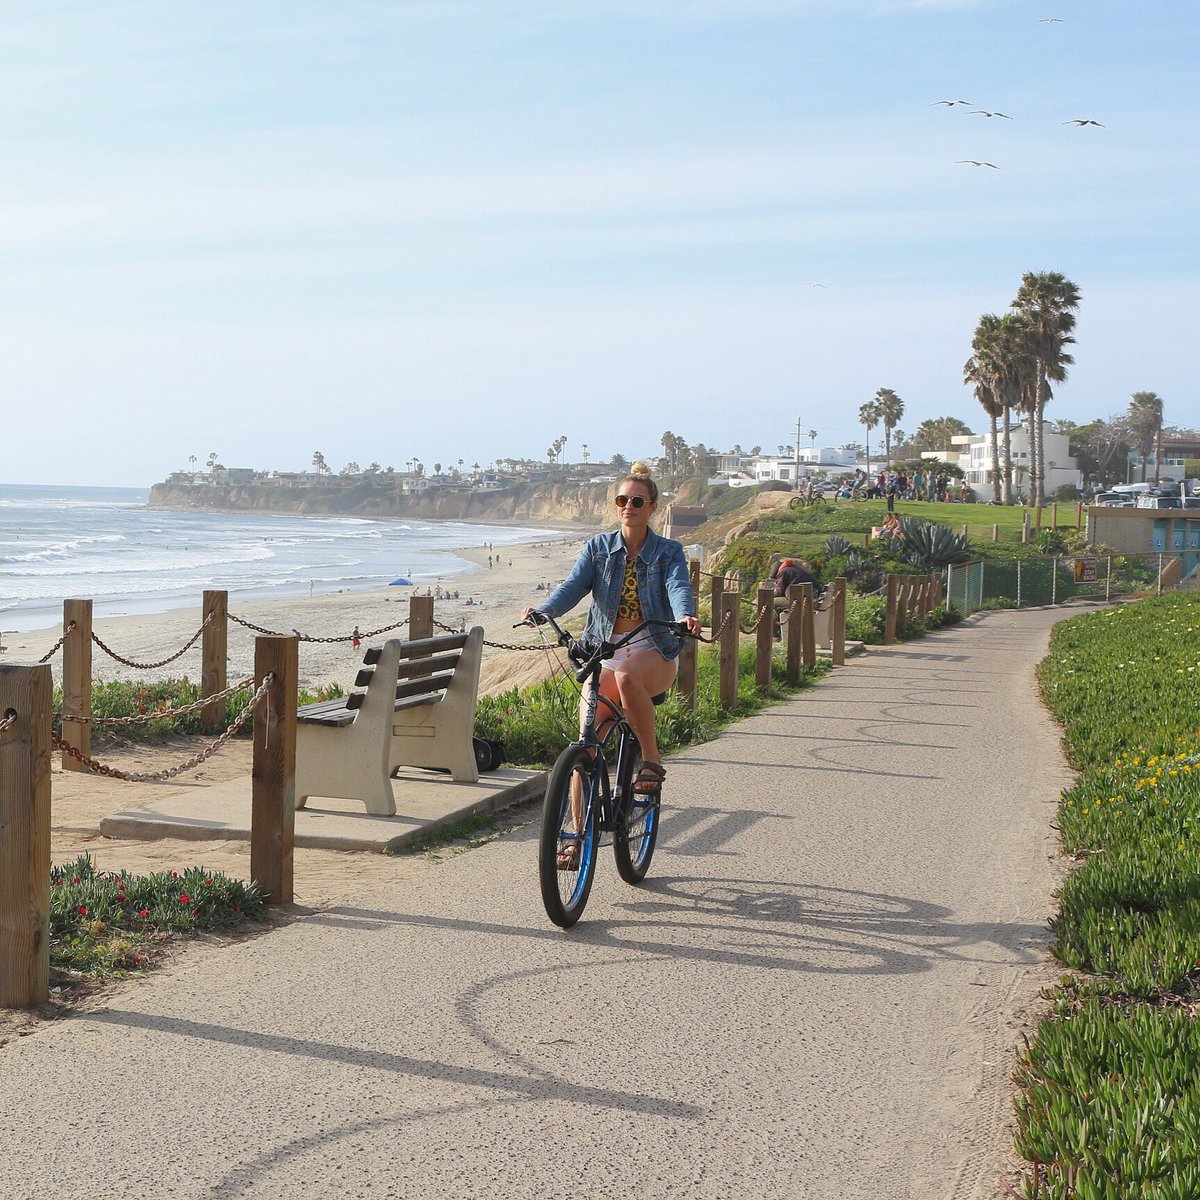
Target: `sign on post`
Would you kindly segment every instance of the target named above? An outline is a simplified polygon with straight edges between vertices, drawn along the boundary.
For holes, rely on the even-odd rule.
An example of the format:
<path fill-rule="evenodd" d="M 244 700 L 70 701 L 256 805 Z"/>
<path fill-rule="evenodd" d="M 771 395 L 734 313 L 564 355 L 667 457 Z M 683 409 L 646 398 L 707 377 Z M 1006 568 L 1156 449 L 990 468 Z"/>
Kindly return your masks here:
<path fill-rule="evenodd" d="M 1075 559 L 1075 583 L 1093 583 L 1098 581 L 1098 559 L 1094 557 L 1084 557 Z"/>

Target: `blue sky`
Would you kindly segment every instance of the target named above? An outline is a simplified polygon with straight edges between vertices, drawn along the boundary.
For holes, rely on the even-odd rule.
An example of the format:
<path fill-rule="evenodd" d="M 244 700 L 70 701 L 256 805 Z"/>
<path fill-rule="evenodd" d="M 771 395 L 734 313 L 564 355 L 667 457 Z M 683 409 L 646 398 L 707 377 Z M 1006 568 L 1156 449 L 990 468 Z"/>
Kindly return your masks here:
<path fill-rule="evenodd" d="M 960 373 L 979 314 L 1007 307 L 1025 270 L 1062 270 L 1082 288 L 1075 367 L 1051 411 L 1080 421 L 1122 410 L 1133 390 L 1157 390 L 1172 424 L 1200 425 L 1191 351 L 1197 310 L 1197 72 L 1200 11 L 1192 4 L 753 0 L 442 0 L 68 3 L 7 1 L 0 9 L 0 335 L 6 384 L 0 406 L 1 475 L 9 482 L 148 483 L 215 449 L 225 464 L 300 469 L 319 448 L 332 465 L 537 456 L 564 434 L 568 457 L 655 454 L 664 429 L 714 447 L 788 442 L 798 419 L 826 445 L 862 438 L 856 410 L 880 387 L 893 387 L 908 405 L 903 428 L 946 413 L 983 425 Z M 959 98 L 1013 120 L 934 105 Z M 1072 118 L 1098 119 L 1106 128 L 1064 126 Z"/>

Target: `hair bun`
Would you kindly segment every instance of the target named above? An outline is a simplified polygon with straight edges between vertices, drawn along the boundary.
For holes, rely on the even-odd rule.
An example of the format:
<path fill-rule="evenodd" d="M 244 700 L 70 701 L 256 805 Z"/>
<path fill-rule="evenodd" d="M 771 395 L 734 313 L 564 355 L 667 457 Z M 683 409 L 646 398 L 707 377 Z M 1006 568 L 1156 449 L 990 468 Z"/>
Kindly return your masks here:
<path fill-rule="evenodd" d="M 646 462 L 642 460 L 638 460 L 631 465 L 629 474 L 633 477 L 643 477 L 647 479 L 652 477 L 650 468 Z"/>

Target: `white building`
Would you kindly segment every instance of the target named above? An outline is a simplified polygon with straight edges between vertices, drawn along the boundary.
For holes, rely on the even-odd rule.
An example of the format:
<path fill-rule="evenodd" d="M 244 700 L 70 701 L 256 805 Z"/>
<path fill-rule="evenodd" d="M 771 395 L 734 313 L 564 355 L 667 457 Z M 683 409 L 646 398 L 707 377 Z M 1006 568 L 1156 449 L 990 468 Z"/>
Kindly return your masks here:
<path fill-rule="evenodd" d="M 952 451 L 922 452 L 922 459 L 956 464 L 963 470 L 966 481 L 980 499 L 987 499 L 992 491 L 992 436 L 990 430 L 983 434 L 951 437 Z M 1075 459 L 1069 455 L 1069 436 L 1051 432 L 1043 424 L 1043 446 L 1045 457 L 1043 488 L 1046 496 L 1051 496 L 1060 486 L 1069 485 L 1078 488 L 1082 486 L 1082 477 Z M 1030 466 L 1028 425 L 1019 425 L 1010 430 L 1010 448 L 1015 490 L 1020 495 L 1027 490 L 1027 478 Z M 998 430 L 1000 465 L 1003 472 L 1003 433 Z"/>
<path fill-rule="evenodd" d="M 801 478 L 852 469 L 853 457 L 837 448 L 800 448 L 798 464 L 795 451 L 783 455 L 713 454 L 717 477 L 725 476 L 740 482 L 742 486 L 776 480 L 791 483 L 795 482 L 798 468 Z"/>

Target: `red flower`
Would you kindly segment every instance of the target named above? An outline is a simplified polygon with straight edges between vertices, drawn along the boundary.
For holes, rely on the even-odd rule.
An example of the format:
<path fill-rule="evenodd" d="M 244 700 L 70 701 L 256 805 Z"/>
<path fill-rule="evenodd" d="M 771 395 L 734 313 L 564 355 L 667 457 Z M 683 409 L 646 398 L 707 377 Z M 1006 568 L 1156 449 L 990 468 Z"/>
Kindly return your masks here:
<path fill-rule="evenodd" d="M 187 893 L 182 893 L 178 898 L 180 903 L 187 906 L 190 902 L 190 895 Z"/>
<path fill-rule="evenodd" d="M 213 881 L 212 877 L 207 879 L 205 881 L 206 885 L 212 885 Z"/>
<path fill-rule="evenodd" d="M 135 955 L 133 960 L 135 964 L 139 964 L 143 961 L 142 956 L 137 956 Z"/>
<path fill-rule="evenodd" d="M 236 905 L 232 905 L 231 907 L 233 912 L 240 912 L 240 908 Z"/>
<path fill-rule="evenodd" d="M 174 880 L 175 879 L 179 878 L 178 872 L 174 871 L 171 872 L 171 876 Z"/>
<path fill-rule="evenodd" d="M 149 909 L 143 909 L 138 912 L 137 916 L 144 918 L 149 916 Z"/>
<path fill-rule="evenodd" d="M 86 906 L 80 906 L 78 910 L 79 915 L 87 915 L 88 910 Z"/>

